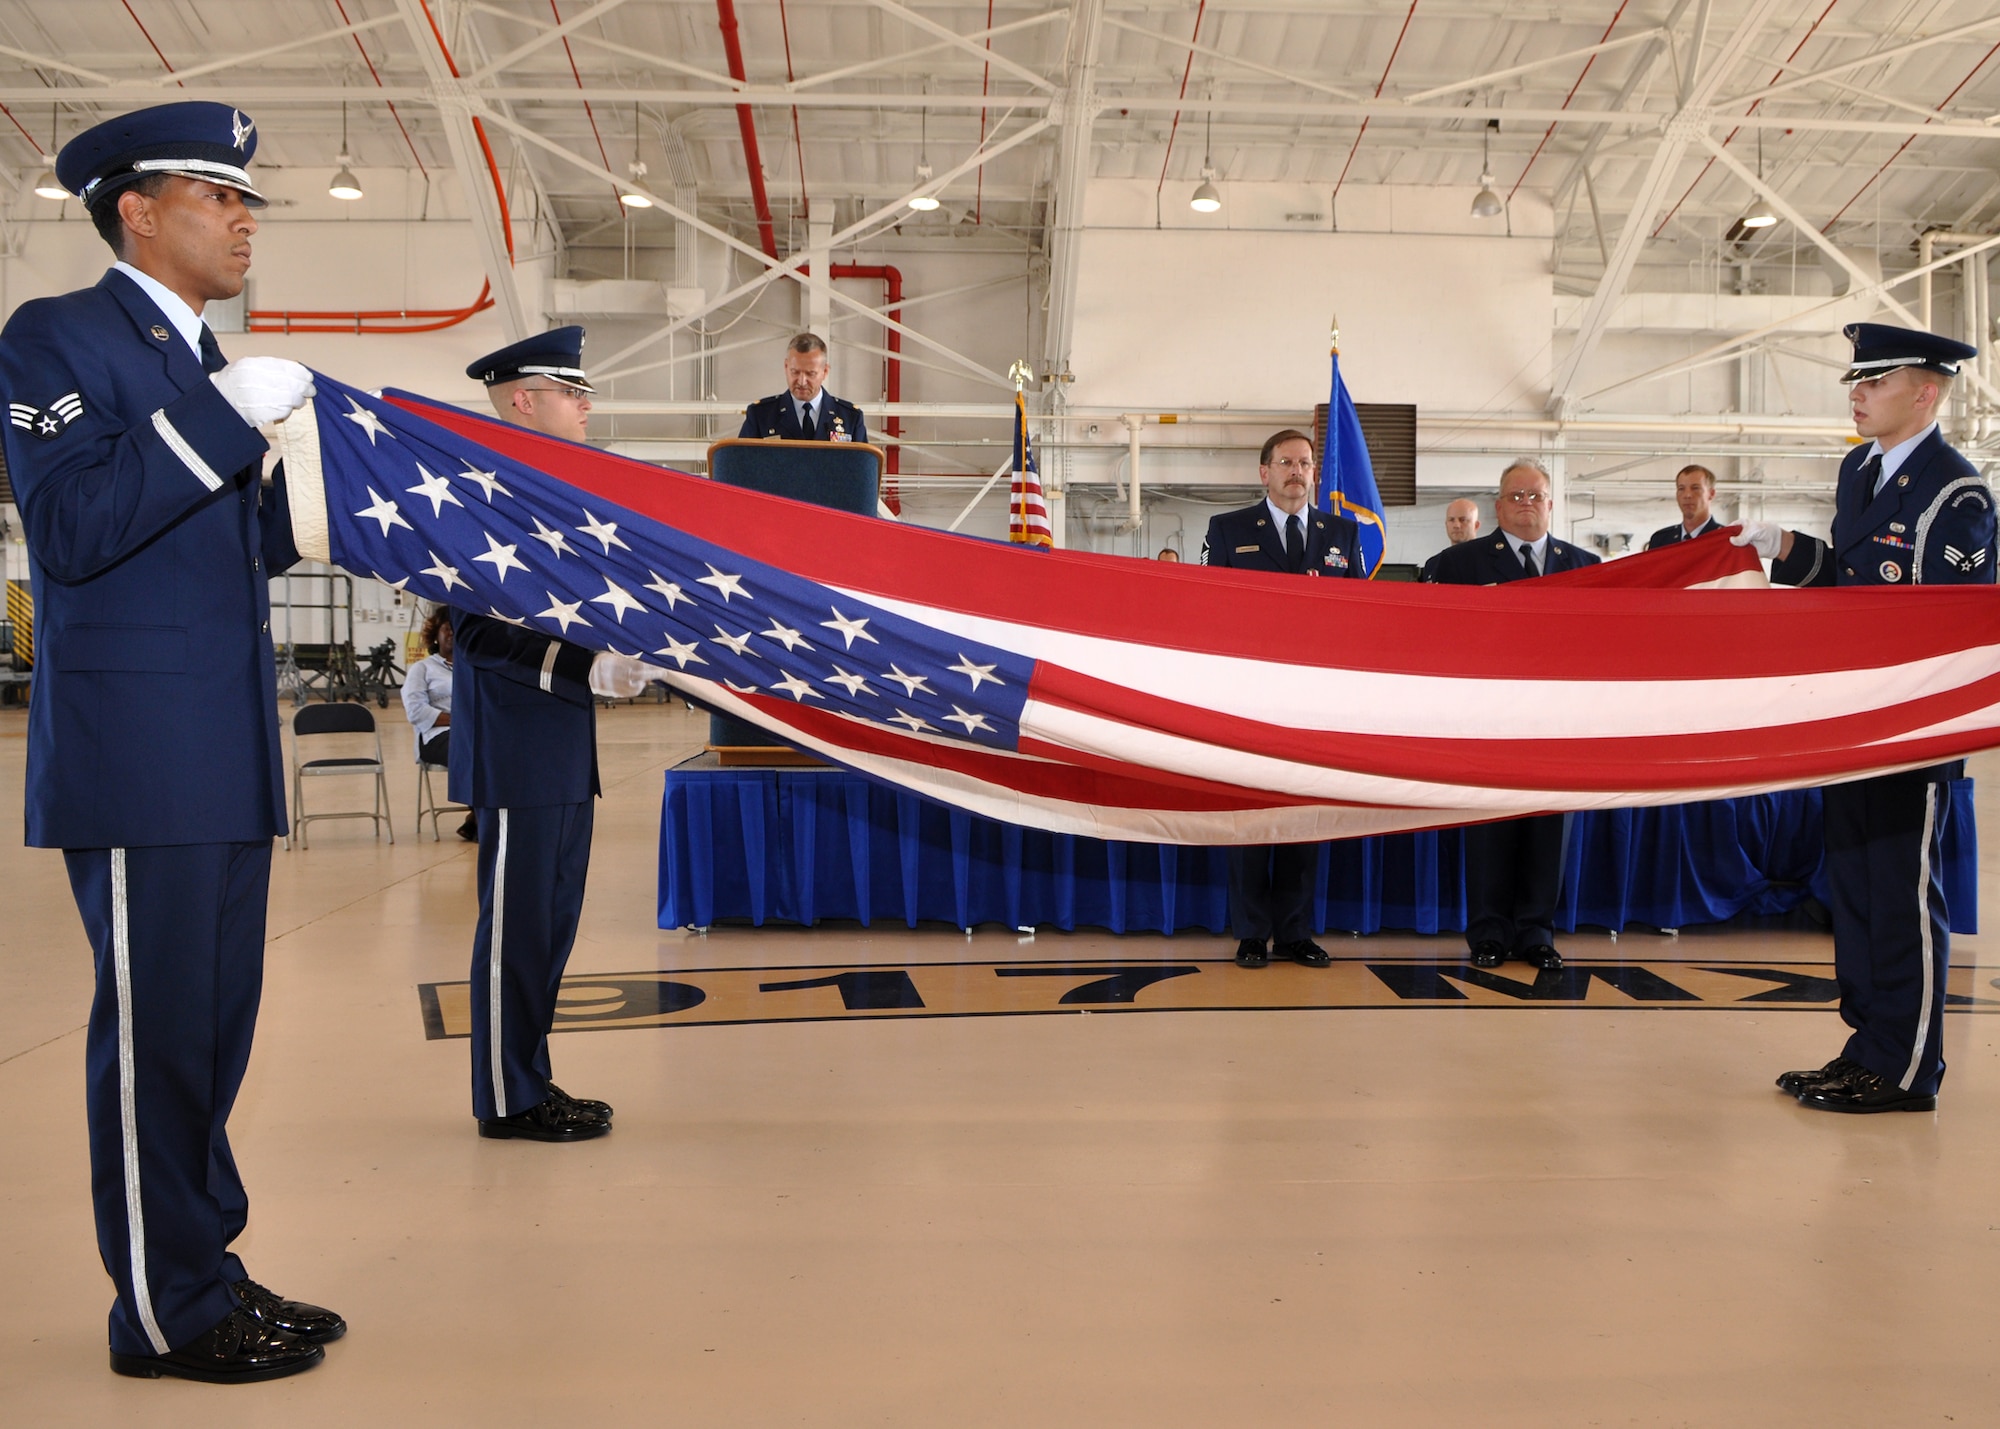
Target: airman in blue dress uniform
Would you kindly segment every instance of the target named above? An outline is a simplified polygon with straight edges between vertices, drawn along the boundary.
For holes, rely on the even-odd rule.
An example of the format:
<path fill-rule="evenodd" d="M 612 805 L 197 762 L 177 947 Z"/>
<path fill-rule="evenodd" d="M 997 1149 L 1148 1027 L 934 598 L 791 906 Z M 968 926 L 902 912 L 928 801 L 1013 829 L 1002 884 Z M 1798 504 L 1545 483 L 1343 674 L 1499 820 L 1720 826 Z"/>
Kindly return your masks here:
<path fill-rule="evenodd" d="M 23 304 L 0 333 L 5 449 L 32 556 L 38 661 L 30 718 L 26 804 L 28 844 L 61 849 L 95 958 L 96 989 L 87 1032 L 87 1098 L 97 1239 L 118 1295 L 108 1323 L 112 1368 L 123 1374 L 237 1382 L 288 1374 L 315 1365 L 346 1326 L 333 1312 L 283 1299 L 255 1283 L 231 1248 L 249 1213 L 225 1126 L 247 1065 L 260 995 L 271 839 L 287 829 L 266 579 L 296 561 L 280 485 L 262 488 L 263 424 L 280 420 L 311 396 L 310 373 L 274 357 L 225 362 L 201 309 L 242 291 L 260 198 L 245 169 L 257 145 L 253 121 L 228 105 L 185 101 L 102 122 L 65 145 L 56 169 L 120 259 L 93 288 Z"/>
<path fill-rule="evenodd" d="M 1554 944 L 1554 919 L 1559 894 L 1568 822 L 1563 814 L 1549 814 L 1470 825 L 1464 829 L 1464 862 L 1468 917 L 1466 936 L 1473 966 L 1497 969 L 1511 956 L 1544 971 L 1560 970 L 1564 964 Z M 1497 533 L 1446 548 L 1435 556 L 1431 579 L 1440 584 L 1489 585 L 1534 578 L 1599 563 L 1599 556 L 1552 535 L 1552 492 L 1548 474 L 1537 461 L 1522 458 L 1504 469 L 1496 499 Z"/>
<path fill-rule="evenodd" d="M 1852 1032 L 1841 1054 L 1822 1068 L 1782 1073 L 1777 1085 L 1813 1109 L 1858 1113 L 1933 1110 L 1944 1070 L 1941 1048 L 1950 923 L 1940 875 L 1942 826 L 1950 781 L 1963 774 L 1962 761 L 1826 787 L 1822 799 L 1841 1015 Z M 1762 522 L 1748 522 L 1734 540 L 1773 560 L 1772 578 L 1798 586 L 1875 586 L 1994 583 L 1996 530 L 1994 496 L 1974 466 L 1944 440 L 1936 423 L 1961 364 L 1977 354 L 1974 347 L 1933 334 L 1878 324 L 1854 324 L 1843 331 L 1853 346 L 1853 363 L 1844 375 L 1857 432 L 1871 441 L 1850 451 L 1841 464 L 1830 540 L 1824 541 Z"/>
<path fill-rule="evenodd" d="M 1716 480 L 1713 471 L 1698 464 L 1689 464 L 1677 472 L 1675 480 L 1676 503 L 1682 514 L 1681 521 L 1653 532 L 1644 548 L 1650 551 L 1701 537 L 1721 528 L 1711 512 Z"/>
<path fill-rule="evenodd" d="M 773 438 L 865 443 L 868 439 L 863 415 L 857 406 L 823 390 L 830 370 L 825 342 L 813 333 L 801 333 L 789 341 L 784 362 L 787 391 L 749 404 L 738 436 L 742 438 Z"/>
<path fill-rule="evenodd" d="M 1260 455 L 1260 478 L 1267 497 L 1253 506 L 1211 517 L 1199 559 L 1203 565 L 1340 578 L 1365 578 L 1358 528 L 1353 520 L 1311 506 L 1316 483 L 1313 444 L 1305 433 L 1290 428 L 1268 437 Z M 1310 967 L 1330 966 L 1330 956 L 1312 940 L 1311 904 L 1318 863 L 1318 843 L 1231 847 L 1228 851 L 1228 903 L 1233 935 L 1238 939 L 1237 964 L 1250 968 L 1266 967 L 1272 953 Z"/>
<path fill-rule="evenodd" d="M 449 797 L 471 808 L 477 825 L 479 913 L 472 959 L 472 1103 L 482 1137 L 574 1142 L 603 1135 L 611 1129 L 612 1107 L 600 1101 L 573 1098 L 553 1083 L 548 1044 L 560 982 L 573 946 L 583 901 L 593 828 L 593 800 L 600 792 L 595 750 L 594 693 L 630 697 L 645 687 L 645 666 L 624 657 L 590 650 L 484 614 L 454 609 L 455 656 L 453 734 L 449 755 Z M 571 325 L 513 343 L 470 364 L 466 374 L 483 382 L 500 417 L 549 436 L 583 442 L 593 393 L 582 366 L 583 328 Z"/>

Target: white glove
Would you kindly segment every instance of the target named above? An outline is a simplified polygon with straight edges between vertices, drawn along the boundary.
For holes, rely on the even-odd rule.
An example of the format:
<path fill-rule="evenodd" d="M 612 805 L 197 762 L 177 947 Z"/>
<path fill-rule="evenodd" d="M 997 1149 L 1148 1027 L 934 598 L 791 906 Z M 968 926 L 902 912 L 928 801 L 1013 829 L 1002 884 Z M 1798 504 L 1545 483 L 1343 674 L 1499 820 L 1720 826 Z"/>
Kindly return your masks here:
<path fill-rule="evenodd" d="M 642 693 L 655 672 L 650 665 L 631 657 L 608 651 L 595 654 L 588 679 L 589 686 L 593 694 L 607 698 L 630 699 Z"/>
<path fill-rule="evenodd" d="M 210 374 L 210 379 L 222 396 L 249 425 L 256 427 L 282 420 L 315 395 L 311 371 L 294 360 L 263 356 L 240 357 L 220 371 Z"/>
<path fill-rule="evenodd" d="M 1760 557 L 1771 560 L 1780 559 L 1786 529 L 1776 523 L 1757 521 L 1743 521 L 1740 530 L 1730 538 L 1733 545 L 1752 547 Z"/>

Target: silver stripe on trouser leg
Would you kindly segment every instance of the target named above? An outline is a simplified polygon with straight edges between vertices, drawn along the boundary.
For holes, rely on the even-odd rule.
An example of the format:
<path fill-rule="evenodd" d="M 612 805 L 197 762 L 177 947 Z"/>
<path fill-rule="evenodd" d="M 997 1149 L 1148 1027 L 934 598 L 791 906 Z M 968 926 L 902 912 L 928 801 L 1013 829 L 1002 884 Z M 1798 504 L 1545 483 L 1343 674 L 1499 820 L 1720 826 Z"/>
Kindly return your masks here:
<path fill-rule="evenodd" d="M 146 1245 L 138 1139 L 134 1029 L 126 849 L 116 848 L 110 850 L 113 960 L 117 1007 L 117 1035 L 122 1152 L 133 1297 L 141 1323 L 156 1354 L 166 1355 L 171 1350 L 156 1320 L 146 1268 Z"/>
<path fill-rule="evenodd" d="M 508 811 L 503 808 L 494 811 L 498 826 L 496 845 L 489 946 L 489 1056 L 496 1116 L 509 1116 L 505 1085 L 503 1046 L 503 973 L 502 954 L 505 911 L 506 868 L 508 837 Z"/>

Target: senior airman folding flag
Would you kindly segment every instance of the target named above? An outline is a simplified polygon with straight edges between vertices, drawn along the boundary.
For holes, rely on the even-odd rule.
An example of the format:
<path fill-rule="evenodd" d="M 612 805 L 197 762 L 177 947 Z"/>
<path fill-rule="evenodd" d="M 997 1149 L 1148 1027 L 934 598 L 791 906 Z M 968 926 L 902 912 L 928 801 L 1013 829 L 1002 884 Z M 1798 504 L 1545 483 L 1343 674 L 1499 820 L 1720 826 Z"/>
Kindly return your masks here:
<path fill-rule="evenodd" d="M 1097 837 L 1205 844 L 1307 841 L 1572 809 L 1718 798 L 1915 767 L 2000 744 L 2000 590 L 1988 587 L 1805 591 L 1608 588 L 1610 580 L 1662 578 L 1684 586 L 1762 582 L 1754 556 L 1717 535 L 1581 573 L 1488 588 L 1317 581 L 1062 551 L 1041 552 L 842 513 L 673 473 L 400 393 L 377 398 L 318 376 L 315 399 L 279 429 L 299 549 L 419 595 L 652 662 L 674 687 L 858 771 L 994 818 Z"/>

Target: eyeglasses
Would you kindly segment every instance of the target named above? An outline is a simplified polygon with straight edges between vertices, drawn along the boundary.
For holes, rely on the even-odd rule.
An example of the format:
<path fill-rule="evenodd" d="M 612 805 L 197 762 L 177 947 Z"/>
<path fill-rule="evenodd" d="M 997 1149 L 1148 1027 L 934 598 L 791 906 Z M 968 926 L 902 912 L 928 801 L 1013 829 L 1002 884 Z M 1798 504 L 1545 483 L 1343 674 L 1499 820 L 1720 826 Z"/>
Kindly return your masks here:
<path fill-rule="evenodd" d="M 1532 491 L 1516 491 L 1505 495 L 1499 499 L 1518 506 L 1538 506 L 1546 503 L 1551 499 L 1547 493 Z"/>
<path fill-rule="evenodd" d="M 1313 459 L 1296 459 L 1279 458 L 1267 464 L 1269 468 L 1285 474 L 1295 473 L 1303 475 L 1311 474 L 1316 469 Z"/>

